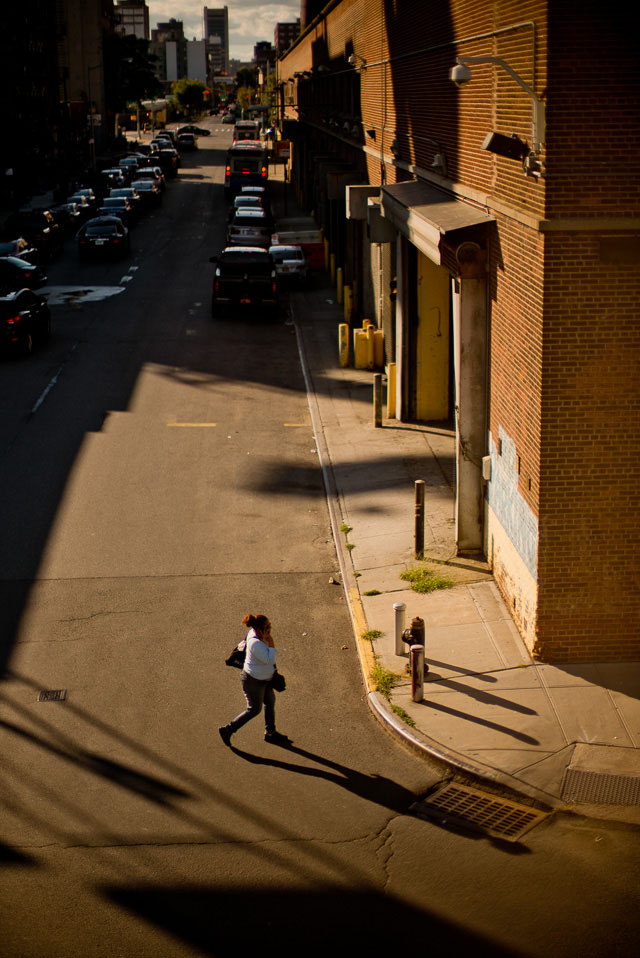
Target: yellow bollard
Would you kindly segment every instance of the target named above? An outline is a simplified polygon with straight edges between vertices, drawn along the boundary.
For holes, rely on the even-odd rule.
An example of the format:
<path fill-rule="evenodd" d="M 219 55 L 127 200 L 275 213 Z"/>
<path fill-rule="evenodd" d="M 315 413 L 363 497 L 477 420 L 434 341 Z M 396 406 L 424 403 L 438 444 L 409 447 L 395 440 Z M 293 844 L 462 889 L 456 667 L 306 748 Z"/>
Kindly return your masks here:
<path fill-rule="evenodd" d="M 343 304 L 343 270 L 340 266 L 336 271 L 336 277 L 337 299 L 338 304 L 341 305 Z"/>
<path fill-rule="evenodd" d="M 339 362 L 341 367 L 344 368 L 349 365 L 349 327 L 347 323 L 339 324 Z"/>
<path fill-rule="evenodd" d="M 387 418 L 392 419 L 396 419 L 396 362 L 387 364 Z"/>
<path fill-rule="evenodd" d="M 365 332 L 367 353 L 367 364 L 366 368 L 370 370 L 374 370 L 374 328 L 373 324 L 369 324 L 364 331 Z"/>
<path fill-rule="evenodd" d="M 353 333 L 353 364 L 355 369 L 367 369 L 367 336 L 365 330 L 355 329 Z"/>
<path fill-rule="evenodd" d="M 344 302 L 344 316 L 345 322 L 350 323 L 351 317 L 352 304 L 351 295 L 351 290 L 350 286 L 345 284 L 343 288 Z"/>

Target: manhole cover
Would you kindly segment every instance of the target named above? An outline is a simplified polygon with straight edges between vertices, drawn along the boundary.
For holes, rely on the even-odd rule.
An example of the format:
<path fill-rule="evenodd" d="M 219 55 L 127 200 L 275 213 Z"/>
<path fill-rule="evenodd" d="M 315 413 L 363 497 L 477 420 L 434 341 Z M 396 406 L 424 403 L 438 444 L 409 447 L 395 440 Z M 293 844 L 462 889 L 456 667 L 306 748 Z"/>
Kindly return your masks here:
<path fill-rule="evenodd" d="M 483 831 L 492 836 L 508 841 L 517 841 L 528 831 L 546 817 L 547 813 L 461 784 L 448 783 L 423 801 L 415 804 L 412 808 L 419 817 L 432 818 L 436 816 L 441 821 L 446 818 L 453 824 L 467 825 Z"/>
<path fill-rule="evenodd" d="M 58 690 L 46 690 L 40 691 L 38 698 L 38 702 L 55 702 L 64 701 L 66 698 L 66 689 L 60 689 Z"/>

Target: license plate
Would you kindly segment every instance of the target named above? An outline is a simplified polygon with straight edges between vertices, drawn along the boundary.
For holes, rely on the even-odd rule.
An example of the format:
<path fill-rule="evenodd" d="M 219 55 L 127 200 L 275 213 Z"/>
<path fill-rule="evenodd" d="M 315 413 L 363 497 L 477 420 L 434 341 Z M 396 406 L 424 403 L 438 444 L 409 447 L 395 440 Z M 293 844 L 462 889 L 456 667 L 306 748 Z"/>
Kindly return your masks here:
<path fill-rule="evenodd" d="M 95 245 L 99 245 L 97 246 L 104 245 L 106 242 L 106 240 L 102 239 L 98 239 L 94 241 Z"/>
<path fill-rule="evenodd" d="M 249 298 L 241 298 L 240 301 L 241 304 L 251 304 L 252 300 Z"/>

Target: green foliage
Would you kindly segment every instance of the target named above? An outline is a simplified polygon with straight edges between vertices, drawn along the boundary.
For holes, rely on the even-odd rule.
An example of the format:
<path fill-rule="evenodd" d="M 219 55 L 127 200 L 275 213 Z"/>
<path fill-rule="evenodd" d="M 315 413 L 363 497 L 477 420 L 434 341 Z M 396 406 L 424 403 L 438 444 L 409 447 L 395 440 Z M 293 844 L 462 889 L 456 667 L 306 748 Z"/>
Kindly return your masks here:
<path fill-rule="evenodd" d="M 391 705 L 391 710 L 406 724 L 410 727 L 415 727 L 416 723 L 406 711 L 400 706 L 393 704 L 395 705 Z"/>
<path fill-rule="evenodd" d="M 373 668 L 371 673 L 371 677 L 375 685 L 376 690 L 386 699 L 390 700 L 391 691 L 400 679 L 400 676 L 384 668 L 377 662 Z"/>
<path fill-rule="evenodd" d="M 362 638 L 366 640 L 373 640 L 382 636 L 383 633 L 379 630 L 375 629 L 365 631 L 362 635 Z"/>
<path fill-rule="evenodd" d="M 172 84 L 172 93 L 182 110 L 187 114 L 202 111 L 204 104 L 204 93 L 207 88 L 202 82 L 189 79 L 185 77 Z"/>
<path fill-rule="evenodd" d="M 364 594 L 366 596 L 372 596 L 381 594 L 380 590 L 374 589 L 370 589 L 372 590 L 365 591 Z"/>
<path fill-rule="evenodd" d="M 237 72 L 235 82 L 238 93 L 243 88 L 247 88 L 254 91 L 258 86 L 257 71 L 254 69 L 246 67 Z"/>
<path fill-rule="evenodd" d="M 426 566 L 421 566 L 403 571 L 400 575 L 401 579 L 410 583 L 411 589 L 418 593 L 430 593 L 437 590 L 452 588 L 455 584 L 452 580 L 443 576 L 438 572 Z"/>

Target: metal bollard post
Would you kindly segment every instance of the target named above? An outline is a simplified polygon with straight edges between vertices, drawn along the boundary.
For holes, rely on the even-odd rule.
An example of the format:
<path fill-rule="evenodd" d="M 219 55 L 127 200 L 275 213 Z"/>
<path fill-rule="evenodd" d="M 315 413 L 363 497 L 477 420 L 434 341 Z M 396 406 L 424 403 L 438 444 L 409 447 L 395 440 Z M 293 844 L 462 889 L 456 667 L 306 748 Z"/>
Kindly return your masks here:
<path fill-rule="evenodd" d="M 424 687 L 424 645 L 416 644 L 410 647 L 411 679 L 411 689 L 412 701 L 419 702 L 423 701 Z"/>
<path fill-rule="evenodd" d="M 404 655 L 404 651 L 405 651 L 402 638 L 404 630 L 405 614 L 406 607 L 405 603 L 394 603 L 393 607 L 395 614 L 395 655 Z"/>
<path fill-rule="evenodd" d="M 424 532 L 425 510 L 425 484 L 424 480 L 416 480 L 414 484 L 415 488 L 415 558 L 420 559 L 424 558 Z"/>
<path fill-rule="evenodd" d="M 382 375 L 379 373 L 375 373 L 373 379 L 373 395 L 374 417 L 374 427 L 378 428 L 382 427 Z"/>

